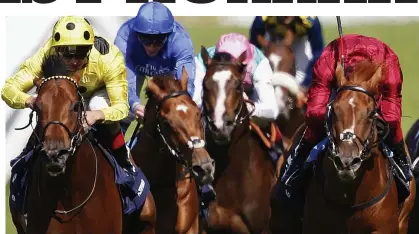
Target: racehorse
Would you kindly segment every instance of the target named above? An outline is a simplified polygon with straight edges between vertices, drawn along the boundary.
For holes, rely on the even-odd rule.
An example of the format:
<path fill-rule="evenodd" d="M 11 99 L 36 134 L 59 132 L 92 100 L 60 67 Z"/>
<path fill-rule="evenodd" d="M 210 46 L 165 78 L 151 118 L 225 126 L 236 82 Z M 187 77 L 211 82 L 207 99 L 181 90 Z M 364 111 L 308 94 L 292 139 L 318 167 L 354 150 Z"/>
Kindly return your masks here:
<path fill-rule="evenodd" d="M 329 104 L 326 119 L 327 146 L 325 152 L 320 154 L 314 162 L 313 176 L 307 187 L 304 214 L 303 233 L 407 233 L 409 214 L 413 206 L 416 190 L 414 178 L 410 184 L 410 194 L 400 207 L 396 177 L 393 173 L 394 164 L 391 157 L 383 144 L 389 126 L 379 118 L 375 97 L 379 91 L 379 86 L 382 76 L 382 66 L 365 60 L 356 64 L 353 72 L 347 80 L 344 75 L 342 66 L 338 63 L 335 73 L 338 88 L 335 100 Z"/>
<path fill-rule="evenodd" d="M 136 163 L 141 167 L 150 183 L 151 189 L 157 206 L 157 226 L 156 233 L 198 233 L 198 217 L 199 207 L 196 183 L 201 184 L 211 183 L 213 179 L 214 167 L 214 160 L 210 158 L 205 148 L 204 133 L 201 123 L 201 114 L 200 110 L 187 92 L 188 74 L 184 68 L 180 82 L 173 76 L 155 76 L 148 82 L 147 94 L 149 98 L 145 107 L 144 126 L 140 131 L 138 137 L 138 142 L 131 151 Z"/>
<path fill-rule="evenodd" d="M 18 233 L 69 233 L 141 233 L 138 224 L 143 224 L 145 233 L 154 233 L 154 224 L 155 208 L 150 192 L 141 212 L 134 212 L 124 220 L 122 203 L 115 179 L 114 169 L 105 156 L 104 151 L 99 147 L 90 131 L 85 130 L 82 123 L 85 116 L 85 107 L 82 93 L 87 90 L 79 85 L 80 75 L 74 75 L 70 78 L 70 73 L 61 56 L 53 55 L 46 58 L 42 66 L 44 78 L 34 80 L 38 95 L 34 108 L 38 117 L 37 125 L 33 134 L 38 141 L 36 149 L 32 156 L 28 176 L 28 184 L 25 201 L 27 214 L 27 225 L 23 213 L 12 213 L 12 218 Z M 12 179 L 11 183 L 17 182 Z"/>
<path fill-rule="evenodd" d="M 228 53 L 216 53 L 213 58 L 209 57 L 208 51 L 202 45 L 201 54 L 207 70 L 203 82 L 203 111 L 207 144 L 207 150 L 217 163 L 213 186 L 217 197 L 208 204 L 208 219 L 204 220 L 205 232 L 211 233 L 219 231 L 238 233 L 260 233 L 269 232 L 270 209 L 269 200 L 270 191 L 276 179 L 274 175 L 274 168 L 266 147 L 259 136 L 252 130 L 258 126 L 251 123 L 250 117 L 252 113 L 247 108 L 247 102 L 252 105 L 251 101 L 246 101 L 243 97 L 243 73 L 246 69 L 242 63 L 246 55 L 245 51 L 235 62 Z"/>
<path fill-rule="evenodd" d="M 274 86 L 276 97 L 286 104 L 285 106 L 280 108 L 280 113 L 276 121 L 283 137 L 284 148 L 286 149 L 290 146 L 292 137 L 298 128 L 303 124 L 305 119 L 304 114 L 304 103 L 298 103 L 295 94 L 300 88 L 295 78 L 296 74 L 296 67 L 295 56 L 290 46 L 283 40 L 277 39 L 279 40 L 267 41 L 266 39 L 259 35 L 258 40 L 262 48 L 265 55 L 269 60 L 274 74 L 272 79 L 272 83 Z M 283 95 L 280 94 L 282 90 Z"/>

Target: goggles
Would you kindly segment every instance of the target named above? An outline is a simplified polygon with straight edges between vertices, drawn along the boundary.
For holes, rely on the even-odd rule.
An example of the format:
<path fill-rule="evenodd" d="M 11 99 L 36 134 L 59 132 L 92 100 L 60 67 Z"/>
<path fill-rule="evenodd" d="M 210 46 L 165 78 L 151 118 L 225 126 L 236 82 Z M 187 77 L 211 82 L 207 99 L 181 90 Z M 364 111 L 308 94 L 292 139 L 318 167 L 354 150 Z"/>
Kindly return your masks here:
<path fill-rule="evenodd" d="M 58 52 L 62 54 L 62 56 L 68 59 L 74 58 L 77 59 L 83 59 L 87 58 L 90 54 L 92 46 L 64 46 L 64 47 L 60 47 L 58 50 Z"/>
<path fill-rule="evenodd" d="M 155 35 L 151 35 L 137 34 L 137 37 L 141 44 L 145 45 L 146 46 L 154 45 L 157 46 L 162 46 L 167 40 L 169 35 L 167 34 Z"/>

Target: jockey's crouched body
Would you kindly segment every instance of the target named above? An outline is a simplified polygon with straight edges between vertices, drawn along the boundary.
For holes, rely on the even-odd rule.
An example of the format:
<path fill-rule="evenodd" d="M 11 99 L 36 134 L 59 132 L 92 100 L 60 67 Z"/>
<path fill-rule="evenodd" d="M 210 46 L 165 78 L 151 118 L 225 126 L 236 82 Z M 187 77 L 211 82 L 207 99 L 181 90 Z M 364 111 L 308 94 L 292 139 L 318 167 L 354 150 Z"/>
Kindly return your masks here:
<path fill-rule="evenodd" d="M 80 77 L 79 86 L 86 87 L 86 92 L 82 94 L 87 104 L 86 118 L 84 126 L 102 123 L 95 126 L 98 131 L 96 135 L 103 146 L 110 149 L 116 160 L 125 171 L 132 172 L 132 165 L 129 159 L 129 155 L 120 126 L 119 121 L 127 117 L 129 109 L 128 102 L 128 83 L 126 79 L 126 72 L 124 58 L 119 49 L 103 38 L 95 36 L 92 26 L 85 18 L 74 16 L 60 17 L 53 29 L 52 35 L 48 40 L 35 54 L 24 62 L 16 74 L 8 79 L 2 90 L 2 98 L 11 108 L 18 109 L 29 108 L 34 109 L 36 97 L 25 93 L 34 87 L 33 79 L 43 76 L 41 66 L 44 59 L 50 54 L 58 54 L 62 55 L 69 69 Z M 39 143 L 33 132 L 23 152 L 27 153 Z"/>
<path fill-rule="evenodd" d="M 313 80 L 309 90 L 306 117 L 307 128 L 299 144 L 292 150 L 286 165 L 286 169 L 281 179 L 281 183 L 288 185 L 295 184 L 297 188 L 300 184 L 291 181 L 299 181 L 302 177 L 303 167 L 304 163 L 312 148 L 322 139 L 326 136 L 324 125 L 326 109 L 332 89 L 335 85 L 335 78 L 334 73 L 336 65 L 340 56 L 339 49 L 343 44 L 345 74 L 346 78 L 355 64 L 355 63 L 366 58 L 374 62 L 380 63 L 384 63 L 383 77 L 380 87 L 380 91 L 381 95 L 376 97 L 378 101 L 378 107 L 382 114 L 383 118 L 389 125 L 389 134 L 385 140 L 385 144 L 393 151 L 395 160 L 401 168 L 408 181 L 412 179 L 411 164 L 405 149 L 401 124 L 401 109 L 402 97 L 401 93 L 403 77 L 398 58 L 396 54 L 385 44 L 377 39 L 360 35 L 345 35 L 342 41 L 339 39 L 334 40 L 327 46 L 315 65 L 313 71 Z"/>

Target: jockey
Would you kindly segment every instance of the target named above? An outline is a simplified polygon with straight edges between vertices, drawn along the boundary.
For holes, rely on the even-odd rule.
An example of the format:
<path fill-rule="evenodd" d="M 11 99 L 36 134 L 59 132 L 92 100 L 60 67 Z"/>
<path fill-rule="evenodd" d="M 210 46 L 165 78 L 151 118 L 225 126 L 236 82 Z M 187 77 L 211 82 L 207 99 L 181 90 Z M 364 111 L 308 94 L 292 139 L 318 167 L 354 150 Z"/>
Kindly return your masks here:
<path fill-rule="evenodd" d="M 174 73 L 177 79 L 181 79 L 182 75 L 182 67 L 184 66 L 189 76 L 188 91 L 191 97 L 194 91 L 195 64 L 194 59 L 194 51 L 191 39 L 189 35 L 183 27 L 179 23 L 175 21 L 171 11 L 164 5 L 158 2 L 149 2 L 141 6 L 136 17 L 129 20 L 122 25 L 118 31 L 115 41 L 115 45 L 121 50 L 125 58 L 127 70 L 127 77 L 129 85 L 128 94 L 130 109 L 132 113 L 131 117 L 123 121 L 126 123 L 132 121 L 134 116 L 138 118 L 144 117 L 145 100 L 140 101 L 139 92 L 146 87 L 146 76 L 151 77 L 155 75 L 160 75 Z"/>
<path fill-rule="evenodd" d="M 394 153 L 394 159 L 402 169 L 406 178 L 410 181 L 412 177 L 410 162 L 404 146 L 403 134 L 401 127 L 401 109 L 402 97 L 401 93 L 403 77 L 398 57 L 390 47 L 377 39 L 360 35 L 344 35 L 343 40 L 337 39 L 328 44 L 316 63 L 313 70 L 313 82 L 309 90 L 306 117 L 307 128 L 298 146 L 292 150 L 283 175 L 281 181 L 288 182 L 301 177 L 303 165 L 312 148 L 322 139 L 326 136 L 325 131 L 324 124 L 326 112 L 326 107 L 333 89 L 336 83 L 334 75 L 337 59 L 340 55 L 338 48 L 343 44 L 345 76 L 348 76 L 356 62 L 364 59 L 368 59 L 374 62 L 385 63 L 388 71 L 383 73 L 383 77 L 381 83 L 381 95 L 375 97 L 378 102 L 378 106 L 381 111 L 383 118 L 389 125 L 390 132 L 385 141 L 387 145 Z"/>
<path fill-rule="evenodd" d="M 260 49 L 262 47 L 257 40 L 258 34 L 269 41 L 273 41 L 279 38 L 284 38 L 287 45 L 291 46 L 294 52 L 296 59 L 296 79 L 303 89 L 307 90 L 311 83 L 312 77 L 312 70 L 313 66 L 324 49 L 324 43 L 320 21 L 317 17 L 299 16 L 256 16 L 250 30 L 250 42 Z"/>
<path fill-rule="evenodd" d="M 265 57 L 262 51 L 261 51 L 251 44 L 245 36 L 237 33 L 230 33 L 221 36 L 216 46 L 213 46 L 207 49 L 210 57 L 213 57 L 216 52 L 225 52 L 231 54 L 236 60 L 245 50 L 247 57 L 244 61 L 246 65 L 246 71 L 243 79 L 245 95 L 245 98 L 250 98 L 255 104 L 255 110 L 252 117 L 256 119 L 258 123 L 262 123 L 262 125 L 275 121 L 279 113 L 280 107 L 285 106 L 285 103 L 277 103 L 272 82 L 273 71 L 270 66 L 269 60 Z M 198 106 L 202 106 L 202 83 L 205 76 L 206 70 L 201 54 L 199 53 L 195 59 L 196 61 L 196 72 L 194 100 Z M 248 106 L 249 112 L 254 107 Z"/>
<path fill-rule="evenodd" d="M 118 122 L 127 116 L 129 111 L 127 89 L 126 73 L 123 56 L 117 47 L 111 44 L 105 38 L 95 36 L 92 26 L 85 18 L 76 16 L 64 16 L 57 21 L 53 29 L 52 35 L 43 46 L 31 57 L 22 64 L 16 74 L 7 79 L 1 93 L 3 99 L 7 105 L 14 109 L 33 108 L 36 101 L 36 95 L 32 96 L 26 93 L 34 87 L 33 80 L 37 77 L 42 77 L 41 65 L 44 59 L 51 54 L 61 54 L 70 70 L 75 73 L 80 71 L 81 77 L 79 84 L 88 90 L 83 94 L 88 105 L 86 115 L 87 124 L 104 123 L 96 126 L 99 133 L 97 135 L 104 147 L 109 147 L 121 167 L 128 171 L 133 169 L 129 159 L 129 153 L 124 141 L 124 137 Z M 36 146 L 37 140 L 33 132 L 23 152 L 27 153 Z"/>

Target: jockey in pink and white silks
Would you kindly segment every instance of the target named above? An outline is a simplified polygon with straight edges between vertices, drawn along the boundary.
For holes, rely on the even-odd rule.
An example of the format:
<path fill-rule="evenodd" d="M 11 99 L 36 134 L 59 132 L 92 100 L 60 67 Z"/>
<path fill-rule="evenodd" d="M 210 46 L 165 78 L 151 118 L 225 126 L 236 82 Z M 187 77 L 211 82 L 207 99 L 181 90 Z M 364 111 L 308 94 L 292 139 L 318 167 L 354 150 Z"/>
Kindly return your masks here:
<path fill-rule="evenodd" d="M 280 111 L 281 107 L 285 106 L 281 97 L 276 97 L 272 83 L 273 72 L 270 65 L 269 60 L 264 56 L 263 52 L 250 43 L 245 36 L 237 33 L 230 33 L 221 36 L 216 46 L 214 46 L 207 48 L 210 57 L 212 58 L 216 52 L 223 52 L 228 53 L 236 59 L 246 50 L 247 58 L 243 61 L 246 65 L 245 77 L 243 79 L 245 96 L 255 103 L 255 110 L 252 117 L 254 119 L 260 124 L 269 123 L 276 119 Z M 193 98 L 197 105 L 201 107 L 202 105 L 202 84 L 206 71 L 201 54 L 198 54 L 195 58 L 196 66 L 195 89 Z M 249 111 L 254 107 L 248 107 Z M 277 95 L 282 95 L 282 93 L 277 93 Z"/>

